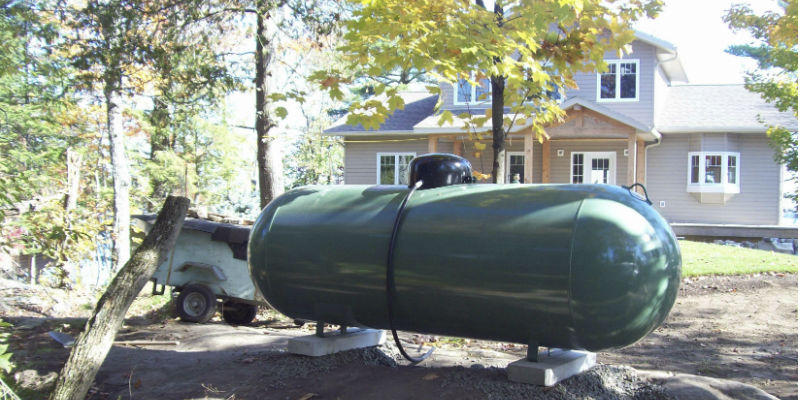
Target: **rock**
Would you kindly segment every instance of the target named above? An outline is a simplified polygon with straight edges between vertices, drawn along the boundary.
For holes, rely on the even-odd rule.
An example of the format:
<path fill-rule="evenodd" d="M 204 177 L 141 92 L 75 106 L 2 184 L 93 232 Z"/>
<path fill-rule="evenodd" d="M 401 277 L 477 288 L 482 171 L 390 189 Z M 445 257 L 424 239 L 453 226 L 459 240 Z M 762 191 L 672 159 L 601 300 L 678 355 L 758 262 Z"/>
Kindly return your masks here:
<path fill-rule="evenodd" d="M 58 375 L 56 372 L 51 372 L 41 377 L 36 370 L 29 369 L 14 373 L 14 378 L 18 386 L 22 388 L 38 391 L 53 385 Z"/>
<path fill-rule="evenodd" d="M 777 400 L 779 399 L 753 386 L 734 381 L 680 373 L 675 374 L 661 371 L 639 371 L 639 376 L 663 387 L 669 396 L 680 399 L 707 400 Z"/>

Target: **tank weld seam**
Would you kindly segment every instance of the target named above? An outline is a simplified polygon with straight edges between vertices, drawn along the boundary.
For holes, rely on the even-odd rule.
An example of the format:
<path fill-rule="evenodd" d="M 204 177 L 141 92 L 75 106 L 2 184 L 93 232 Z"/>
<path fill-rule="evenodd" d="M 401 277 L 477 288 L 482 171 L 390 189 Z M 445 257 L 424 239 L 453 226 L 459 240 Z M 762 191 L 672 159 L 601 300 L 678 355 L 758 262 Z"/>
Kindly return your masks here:
<path fill-rule="evenodd" d="M 575 240 L 578 221 L 585 199 L 582 199 L 579 204 L 575 213 L 572 232 L 573 232 L 570 242 L 570 247 L 568 264 L 569 268 L 568 275 L 569 276 L 567 288 L 568 296 L 568 308 L 569 312 L 570 326 L 574 329 L 576 326 L 573 310 L 573 263 Z"/>

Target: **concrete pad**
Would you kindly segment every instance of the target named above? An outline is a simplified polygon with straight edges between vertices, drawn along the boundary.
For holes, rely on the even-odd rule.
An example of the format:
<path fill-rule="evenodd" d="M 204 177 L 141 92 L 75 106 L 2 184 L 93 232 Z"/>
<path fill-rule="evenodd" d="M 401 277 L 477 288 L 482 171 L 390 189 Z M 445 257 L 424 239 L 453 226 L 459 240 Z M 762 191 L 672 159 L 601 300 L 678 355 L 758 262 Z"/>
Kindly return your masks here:
<path fill-rule="evenodd" d="M 506 368 L 509 380 L 516 382 L 540 385 L 543 386 L 552 386 L 563 380 L 588 370 L 595 366 L 596 362 L 596 354 L 591 352 L 584 351 L 555 349 L 550 351 L 550 355 L 545 352 L 539 353 L 539 362 L 531 362 L 526 359 L 522 359 L 509 364 Z"/>
<path fill-rule="evenodd" d="M 385 341 L 385 332 L 382 330 L 348 328 L 347 334 L 333 333 L 328 334 L 324 337 L 319 337 L 315 335 L 303 336 L 289 339 L 288 344 L 288 352 L 303 355 L 316 357 L 354 349 L 382 345 Z"/>

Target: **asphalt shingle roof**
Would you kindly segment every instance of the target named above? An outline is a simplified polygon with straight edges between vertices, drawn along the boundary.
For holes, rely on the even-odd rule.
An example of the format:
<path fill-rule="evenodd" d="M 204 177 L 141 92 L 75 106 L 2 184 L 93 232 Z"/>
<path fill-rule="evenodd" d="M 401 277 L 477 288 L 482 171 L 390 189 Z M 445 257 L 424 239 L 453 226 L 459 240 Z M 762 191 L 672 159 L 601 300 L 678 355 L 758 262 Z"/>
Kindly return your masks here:
<path fill-rule="evenodd" d="M 378 130 L 371 130 L 377 133 L 383 131 L 412 131 L 415 125 L 433 113 L 435 105 L 438 97 L 427 92 L 401 92 L 400 95 L 404 100 L 405 104 L 405 108 L 401 110 L 397 110 L 387 118 Z M 347 125 L 345 116 L 339 120 L 330 128 L 324 131 L 329 134 L 359 132 L 368 132 L 361 124 L 355 125 Z"/>
<path fill-rule="evenodd" d="M 663 132 L 722 131 L 756 131 L 765 130 L 764 126 L 758 119 L 759 114 L 767 123 L 781 125 L 791 129 L 797 129 L 798 122 L 791 112 L 780 112 L 772 105 L 765 102 L 760 96 L 745 89 L 743 84 L 736 85 L 690 85 L 670 87 L 661 111 L 656 117 L 656 129 Z"/>

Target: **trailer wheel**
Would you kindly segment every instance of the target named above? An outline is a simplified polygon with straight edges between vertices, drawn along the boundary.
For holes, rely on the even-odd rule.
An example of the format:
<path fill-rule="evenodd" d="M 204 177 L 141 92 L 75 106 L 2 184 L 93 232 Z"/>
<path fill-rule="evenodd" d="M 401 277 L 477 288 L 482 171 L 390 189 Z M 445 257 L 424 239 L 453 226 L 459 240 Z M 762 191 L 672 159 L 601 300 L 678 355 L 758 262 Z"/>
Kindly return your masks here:
<path fill-rule="evenodd" d="M 216 296 L 207 286 L 196 284 L 185 286 L 181 291 L 177 301 L 177 311 L 181 320 L 187 322 L 203 323 L 207 322 L 212 318 L 216 311 Z"/>
<path fill-rule="evenodd" d="M 228 323 L 232 325 L 247 325 L 253 321 L 257 313 L 257 306 L 245 303 L 233 301 L 225 301 L 223 304 L 223 312 L 222 310 L 223 319 Z"/>

